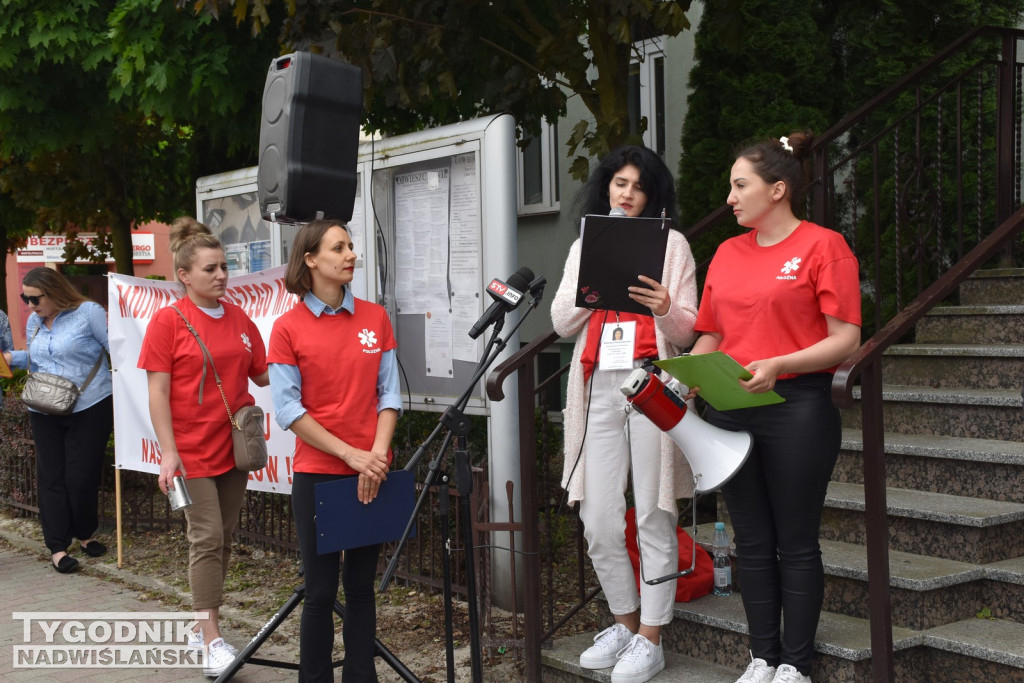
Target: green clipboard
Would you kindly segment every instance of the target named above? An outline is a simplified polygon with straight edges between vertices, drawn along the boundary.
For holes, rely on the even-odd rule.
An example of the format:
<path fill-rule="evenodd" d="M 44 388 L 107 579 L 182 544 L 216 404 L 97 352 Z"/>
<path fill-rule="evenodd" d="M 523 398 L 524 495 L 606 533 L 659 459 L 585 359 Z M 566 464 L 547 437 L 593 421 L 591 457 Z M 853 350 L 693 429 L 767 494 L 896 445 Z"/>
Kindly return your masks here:
<path fill-rule="evenodd" d="M 686 355 L 664 360 L 656 360 L 655 364 L 689 387 L 700 387 L 699 396 L 714 408 L 721 411 L 782 403 L 786 400 L 774 391 L 759 393 L 749 393 L 738 384 L 738 379 L 749 379 L 752 375 L 731 357 L 719 350 L 708 354 Z"/>

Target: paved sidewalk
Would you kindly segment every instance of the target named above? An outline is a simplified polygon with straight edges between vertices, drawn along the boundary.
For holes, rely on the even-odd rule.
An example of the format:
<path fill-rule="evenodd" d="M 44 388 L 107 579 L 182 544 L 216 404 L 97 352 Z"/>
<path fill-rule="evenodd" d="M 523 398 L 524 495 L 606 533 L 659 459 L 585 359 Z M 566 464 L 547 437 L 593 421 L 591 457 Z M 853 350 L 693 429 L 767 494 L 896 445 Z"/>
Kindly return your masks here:
<path fill-rule="evenodd" d="M 101 578 L 101 570 L 97 565 L 66 575 L 55 572 L 39 551 L 6 533 L 0 533 L 0 537 L 15 548 L 0 547 L 0 671 L 0 679 L 7 681 L 176 681 L 184 679 L 205 680 L 201 668 L 14 668 L 14 646 L 24 644 L 23 620 L 13 620 L 14 612 L 172 612 L 176 610 L 119 583 Z M 232 680 L 242 683 L 256 683 L 295 680 L 295 671 L 248 664 L 243 666 Z M 297 654 L 292 648 L 274 645 L 268 641 L 254 655 L 260 658 L 282 661 L 295 661 Z M 256 625 L 250 634 L 228 634 L 234 645 L 241 649 L 261 625 Z M 38 626 L 32 628 L 31 645 L 40 645 L 43 636 Z M 84 555 L 78 559 L 85 565 L 90 561 Z M 144 578 L 136 577 L 139 585 L 146 585 Z M 56 642 L 62 641 L 58 633 Z"/>

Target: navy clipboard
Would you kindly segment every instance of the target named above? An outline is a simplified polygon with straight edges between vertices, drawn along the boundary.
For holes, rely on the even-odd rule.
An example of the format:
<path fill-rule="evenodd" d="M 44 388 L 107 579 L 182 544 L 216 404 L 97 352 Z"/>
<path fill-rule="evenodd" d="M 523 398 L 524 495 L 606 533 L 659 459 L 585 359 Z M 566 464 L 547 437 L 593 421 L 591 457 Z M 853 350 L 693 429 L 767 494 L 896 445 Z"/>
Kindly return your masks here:
<path fill-rule="evenodd" d="M 388 472 L 376 498 L 367 505 L 358 501 L 356 488 L 359 480 L 356 476 L 319 483 L 314 486 L 314 495 L 316 508 L 317 552 L 321 554 L 380 543 L 395 541 L 401 538 L 415 507 L 414 473 L 404 470 L 395 470 Z M 415 537 L 415 525 L 408 536 Z"/>

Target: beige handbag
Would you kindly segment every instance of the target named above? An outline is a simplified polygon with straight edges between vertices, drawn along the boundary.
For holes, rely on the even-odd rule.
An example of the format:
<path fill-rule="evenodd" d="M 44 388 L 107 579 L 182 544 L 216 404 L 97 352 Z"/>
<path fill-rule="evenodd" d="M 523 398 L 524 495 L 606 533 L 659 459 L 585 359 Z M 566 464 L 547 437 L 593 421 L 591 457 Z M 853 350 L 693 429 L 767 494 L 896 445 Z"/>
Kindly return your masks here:
<path fill-rule="evenodd" d="M 221 394 L 230 422 L 234 456 L 236 468 L 245 471 L 253 471 L 261 469 L 266 465 L 268 456 L 263 428 L 264 412 L 259 406 L 246 406 L 232 413 L 219 376 L 214 365 L 212 356 L 194 328 L 177 307 L 171 306 L 185 322 L 187 328 L 197 341 L 204 355 L 204 362 L 199 391 L 199 403 L 202 404 L 202 394 L 205 381 L 207 361 L 213 370 L 216 383 Z"/>
<path fill-rule="evenodd" d="M 91 382 L 100 368 L 103 357 L 102 352 L 86 379 L 80 387 L 70 380 L 62 376 L 50 373 L 38 372 L 29 372 L 21 394 L 21 400 L 28 407 L 38 412 L 51 415 L 64 416 L 71 414 L 81 394 Z M 31 368 L 30 347 L 39 331 L 38 327 L 27 345 L 28 368 Z"/>

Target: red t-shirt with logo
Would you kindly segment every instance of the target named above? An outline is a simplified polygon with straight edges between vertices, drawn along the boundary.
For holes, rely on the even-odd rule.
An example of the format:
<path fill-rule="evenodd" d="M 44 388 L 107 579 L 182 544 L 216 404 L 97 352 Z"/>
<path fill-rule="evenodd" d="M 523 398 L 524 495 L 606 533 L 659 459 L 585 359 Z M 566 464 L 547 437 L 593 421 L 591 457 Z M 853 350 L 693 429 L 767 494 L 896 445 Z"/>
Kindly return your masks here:
<path fill-rule="evenodd" d="M 199 389 L 203 371 L 203 354 L 194 336 L 190 333 L 181 317 L 169 307 L 159 310 L 148 325 L 137 365 L 143 370 L 170 373 L 170 404 L 175 443 L 189 479 L 217 476 L 235 467 L 229 418 L 212 369 L 208 363 L 203 388 L 203 403 L 199 405 Z M 256 404 L 249 390 L 249 377 L 258 376 L 267 370 L 265 347 L 257 327 L 238 306 L 222 300 L 225 315 L 215 319 L 198 308 L 187 296 L 174 303 L 190 322 L 211 353 L 231 410 Z"/>
<path fill-rule="evenodd" d="M 810 346 L 828 336 L 825 314 L 856 325 L 861 324 L 861 302 L 858 263 L 842 234 L 804 220 L 793 233 L 777 244 L 765 248 L 757 244 L 754 230 L 726 241 L 719 247 L 709 267 L 699 307 L 695 330 L 723 335 L 719 349 L 744 366 L 755 360 L 787 354 Z M 787 373 L 781 379 L 795 376 Z"/>
<path fill-rule="evenodd" d="M 378 409 L 377 382 L 382 353 L 397 348 L 390 321 L 385 308 L 367 301 L 355 298 L 353 314 L 341 309 L 335 315 L 321 314 L 318 318 L 301 302 L 275 321 L 271 335 L 268 362 L 297 366 L 300 372 L 302 404 L 309 415 L 328 431 L 353 447 L 368 450 L 372 447 L 376 434 Z M 342 460 L 316 448 L 296 437 L 294 471 L 307 473 L 358 474 Z"/>

